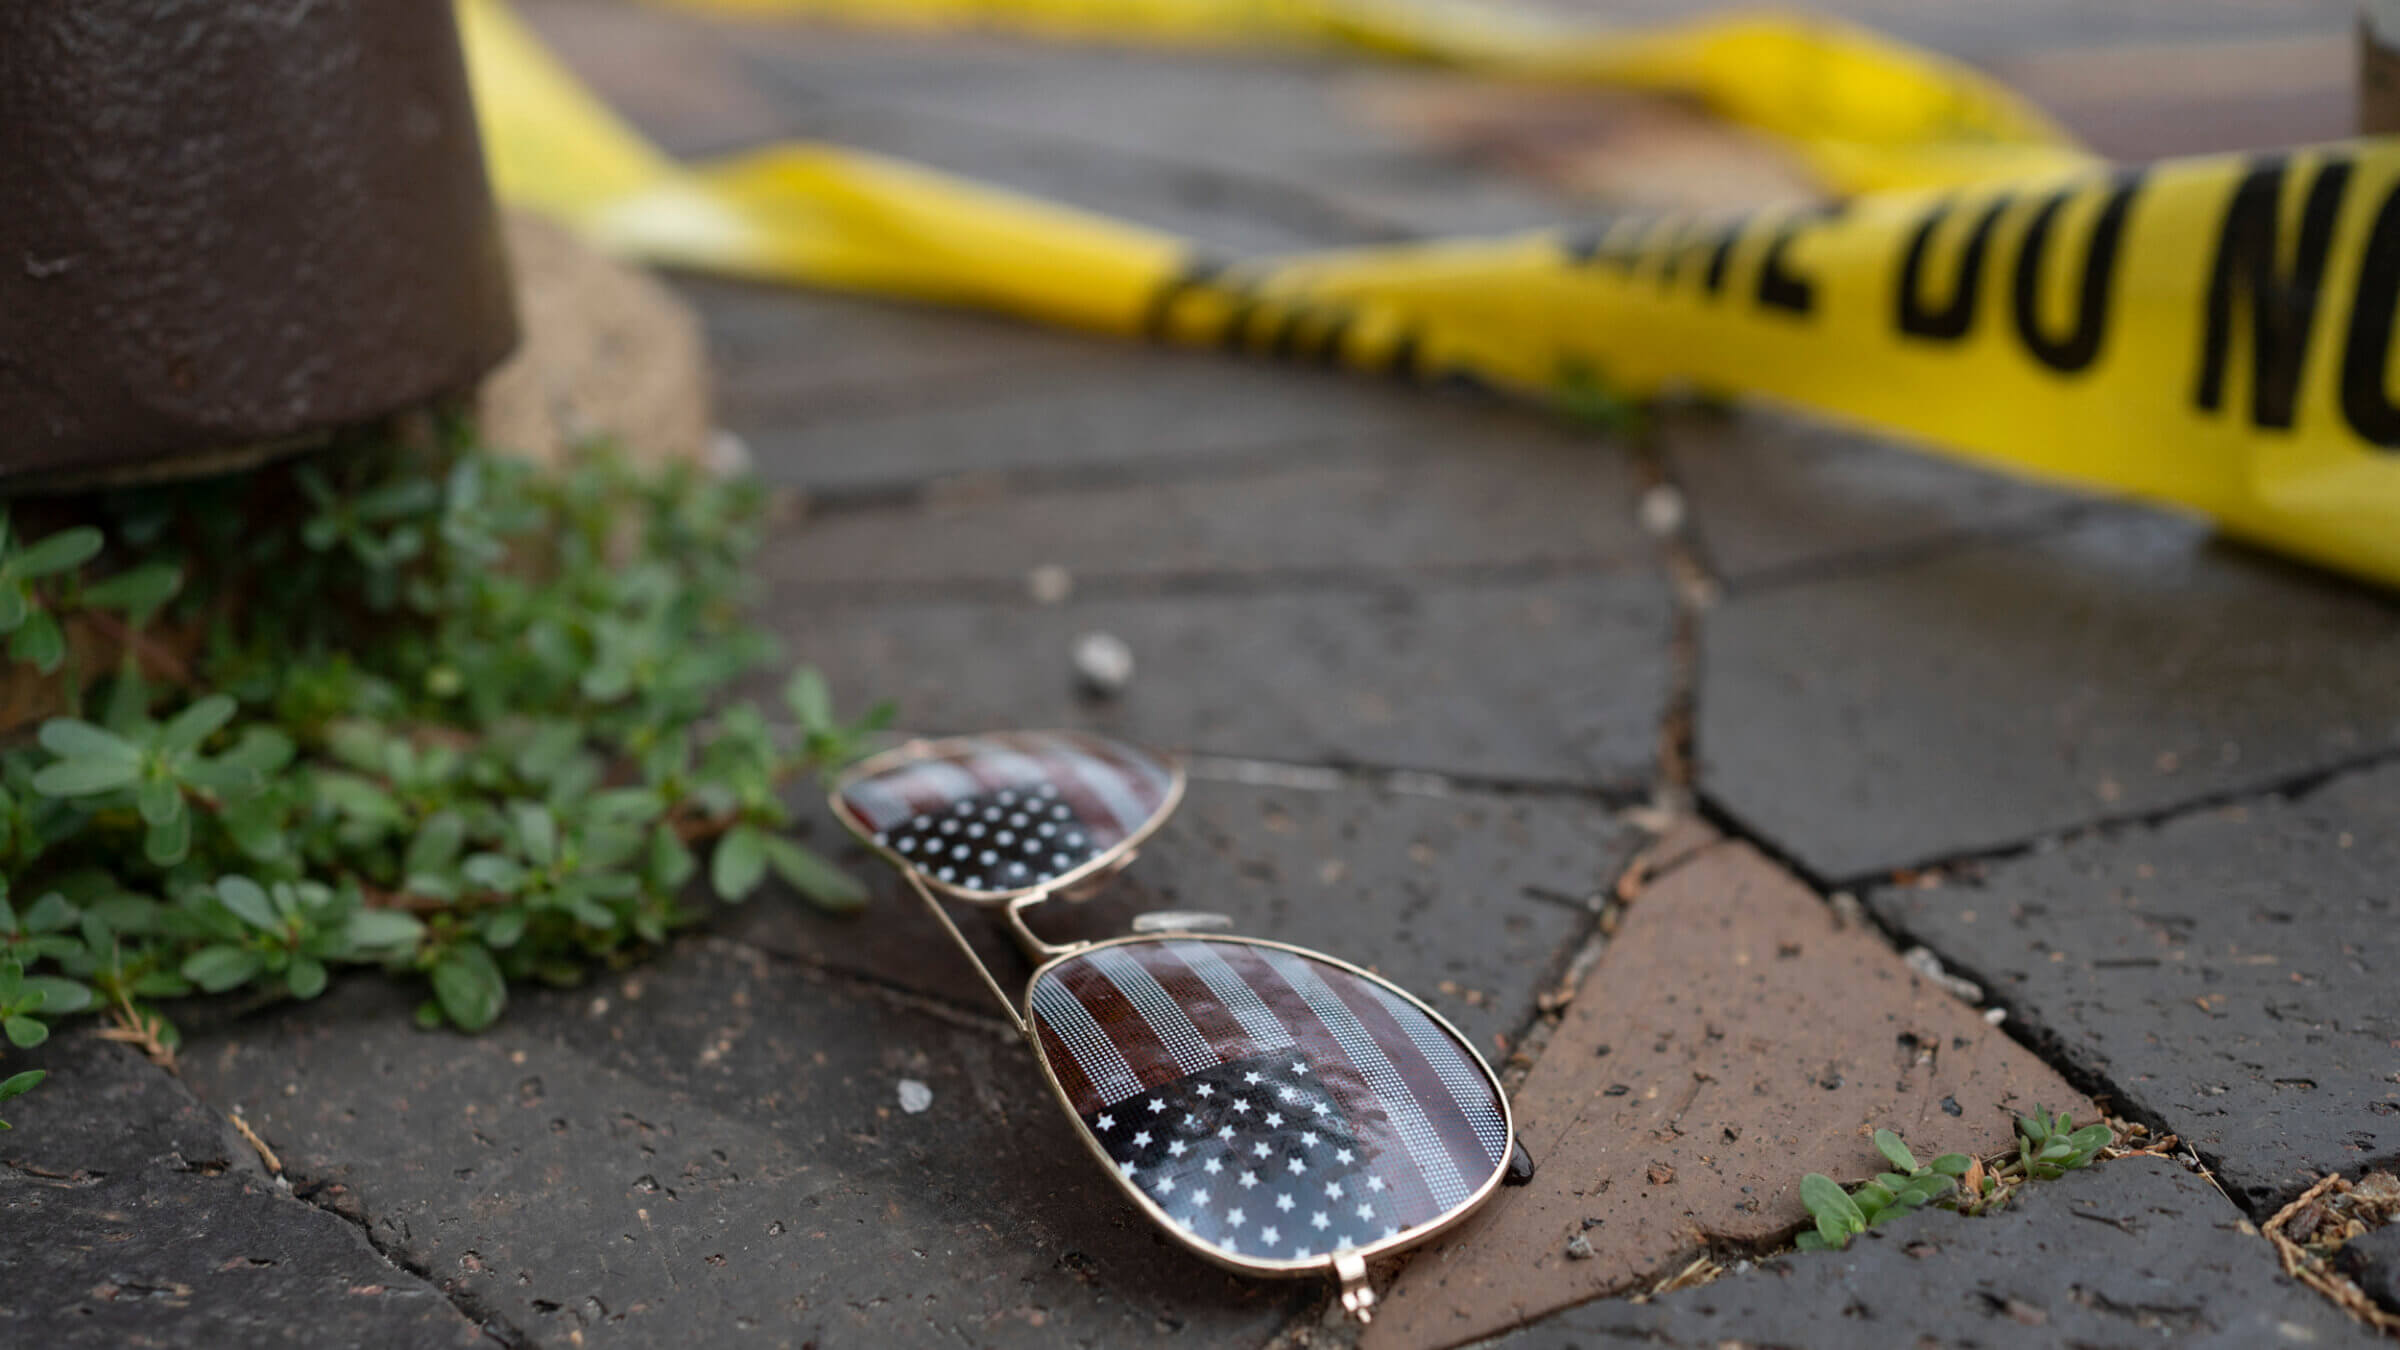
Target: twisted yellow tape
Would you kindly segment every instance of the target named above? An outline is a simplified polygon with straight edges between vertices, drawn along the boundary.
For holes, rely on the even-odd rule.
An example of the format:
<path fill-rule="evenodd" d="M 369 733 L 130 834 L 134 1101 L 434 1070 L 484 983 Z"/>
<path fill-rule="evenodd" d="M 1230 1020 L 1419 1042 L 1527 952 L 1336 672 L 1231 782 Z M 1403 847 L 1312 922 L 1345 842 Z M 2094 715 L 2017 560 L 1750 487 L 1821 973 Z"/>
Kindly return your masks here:
<path fill-rule="evenodd" d="M 495 181 L 507 197 L 559 213 L 628 255 L 711 271 L 983 307 L 1106 333 L 1218 346 L 1419 378 L 1463 376 L 1542 397 L 1582 370 L 1639 394 L 1681 384 L 1774 397 L 2002 467 L 2195 509 L 2260 543 L 2386 583 L 2400 583 L 2400 406 L 2390 382 L 2394 313 L 2400 309 L 2400 143 L 2357 141 L 2252 158 L 2207 157 L 2115 171 L 2090 161 L 2004 92 L 1899 48 L 1829 29 L 1844 92 L 1800 117 L 1799 78 L 1728 110 L 1803 143 L 1837 181 L 1940 183 L 1752 214 L 1651 214 L 1580 229 L 1267 258 L 1211 260 L 1175 237 L 865 154 L 793 145 L 686 167 L 664 158 L 593 99 L 494 0 L 461 0 Z M 1536 67 L 1535 53 L 1459 32 L 1444 9 L 1142 1 L 1158 36 L 1221 38 L 1240 14 L 1253 32 L 1437 54 L 1519 74 Z M 1641 84 L 1742 96 L 1723 52 L 1817 31 L 1779 21 L 1736 21 L 1552 57 L 1554 70 Z M 901 0 L 930 23 L 982 10 L 961 0 Z M 1053 0 L 1037 12 L 1099 29 L 1100 5 Z M 2009 176 L 1962 182 L 1974 144 Z M 827 13 L 848 0 L 755 0 Z"/>

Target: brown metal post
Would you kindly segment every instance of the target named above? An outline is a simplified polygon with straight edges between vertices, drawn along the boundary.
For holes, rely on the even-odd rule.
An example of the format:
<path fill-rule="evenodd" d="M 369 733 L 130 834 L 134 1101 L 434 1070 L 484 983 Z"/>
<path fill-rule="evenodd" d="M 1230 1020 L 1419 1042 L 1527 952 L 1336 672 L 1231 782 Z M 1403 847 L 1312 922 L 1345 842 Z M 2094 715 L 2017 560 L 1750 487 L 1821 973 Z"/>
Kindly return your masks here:
<path fill-rule="evenodd" d="M 504 249 L 483 167 L 451 6 L 434 0 L 75 0 L 0 4 L 0 483 L 171 471 L 294 442 L 466 387 L 508 352 L 516 337 Z"/>

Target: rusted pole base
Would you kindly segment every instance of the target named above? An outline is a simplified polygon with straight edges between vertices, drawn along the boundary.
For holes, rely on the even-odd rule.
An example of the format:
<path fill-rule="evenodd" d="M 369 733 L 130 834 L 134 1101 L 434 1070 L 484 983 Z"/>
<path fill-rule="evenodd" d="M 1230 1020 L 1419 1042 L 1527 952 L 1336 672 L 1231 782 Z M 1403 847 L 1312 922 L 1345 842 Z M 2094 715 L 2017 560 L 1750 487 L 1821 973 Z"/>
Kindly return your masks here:
<path fill-rule="evenodd" d="M 516 341 L 505 254 L 481 157 L 451 6 L 440 0 L 81 0 L 0 7 L 0 291 L 0 487 L 225 467 L 231 457 L 294 444 L 470 385 Z"/>

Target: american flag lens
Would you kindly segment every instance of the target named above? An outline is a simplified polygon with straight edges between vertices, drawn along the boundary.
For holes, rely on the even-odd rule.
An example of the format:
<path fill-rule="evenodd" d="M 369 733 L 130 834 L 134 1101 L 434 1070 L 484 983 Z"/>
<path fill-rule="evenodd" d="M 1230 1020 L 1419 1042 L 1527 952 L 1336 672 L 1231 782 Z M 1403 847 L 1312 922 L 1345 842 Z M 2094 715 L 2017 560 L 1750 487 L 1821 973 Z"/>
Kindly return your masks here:
<path fill-rule="evenodd" d="M 1103 737 L 1073 732 L 1006 732 L 921 743 L 869 759 L 835 785 L 832 802 L 848 826 L 890 860 L 941 891 L 986 902 L 1058 886 L 1103 869 L 1151 831 L 1174 805 L 1181 783 L 1173 764 L 1156 755 Z"/>
<path fill-rule="evenodd" d="M 1163 937 L 1100 944 L 1056 960 L 1036 976 L 1028 999 L 1038 1046 L 1051 1075 L 1096 1149 L 1152 1216 L 1205 1254 L 1237 1266 L 1282 1270 L 1329 1267 L 1341 1257 L 1423 1236 L 1470 1207 L 1498 1183 L 1510 1155 L 1510 1122 L 1501 1088 L 1478 1054 L 1442 1021 L 1385 981 L 1341 964 L 1281 946 L 1235 938 Z"/>

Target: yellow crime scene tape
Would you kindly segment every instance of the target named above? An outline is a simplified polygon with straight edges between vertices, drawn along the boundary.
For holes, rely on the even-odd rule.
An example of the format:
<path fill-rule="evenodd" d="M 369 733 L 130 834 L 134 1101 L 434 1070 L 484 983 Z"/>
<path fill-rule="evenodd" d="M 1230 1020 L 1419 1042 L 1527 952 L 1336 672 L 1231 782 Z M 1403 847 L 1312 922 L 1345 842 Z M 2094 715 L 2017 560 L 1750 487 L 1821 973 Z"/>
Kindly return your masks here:
<path fill-rule="evenodd" d="M 1540 398 L 1585 371 L 1636 397 L 1681 387 L 1765 396 L 2011 470 L 2202 511 L 2249 540 L 2387 584 L 2400 584 L 2400 405 L 2389 380 L 2395 311 L 2400 308 L 2400 143 L 2365 139 L 2264 156 L 2201 157 L 2116 169 L 2090 158 L 2005 91 L 1953 66 L 1853 31 L 1788 20 L 1732 19 L 1639 38 L 1598 37 L 1547 62 L 1441 8 L 1130 0 L 1137 38 L 1337 42 L 1519 74 L 1616 81 L 1695 94 L 1795 143 L 1847 197 L 1742 213 L 1646 213 L 1578 228 L 1256 258 L 1214 259 L 1181 238 L 860 152 L 793 144 L 686 166 L 664 157 L 600 104 L 495 0 L 459 0 L 488 153 L 503 196 L 563 216 L 607 247 L 654 262 L 740 276 L 987 308 L 1113 335 L 1204 345 L 1422 380 L 1463 379 Z M 706 0 L 712 6 L 951 23 L 1013 15 L 1073 37 L 1117 33 L 1097 0 Z M 1726 50 L 1773 51 L 1778 40 L 1814 54 L 1847 83 L 1805 98 L 1797 73 L 1739 104 L 1740 70 L 1714 67 Z"/>

